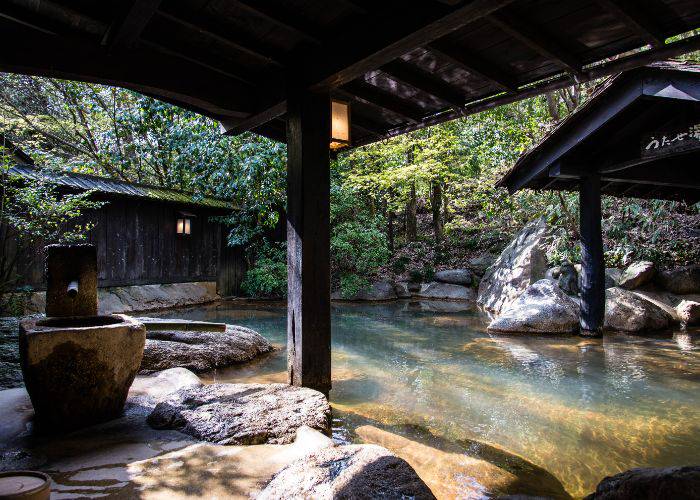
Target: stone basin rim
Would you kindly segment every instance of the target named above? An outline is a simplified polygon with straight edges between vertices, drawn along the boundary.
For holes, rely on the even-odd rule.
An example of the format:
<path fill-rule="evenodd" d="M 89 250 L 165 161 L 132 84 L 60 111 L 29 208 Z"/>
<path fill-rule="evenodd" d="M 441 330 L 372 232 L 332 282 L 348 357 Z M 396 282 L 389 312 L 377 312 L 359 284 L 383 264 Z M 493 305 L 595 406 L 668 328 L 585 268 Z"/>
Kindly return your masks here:
<path fill-rule="evenodd" d="M 111 315 L 83 316 L 59 317 L 52 317 L 24 320 L 21 324 L 26 333 L 44 333 L 60 331 L 88 331 L 96 328 L 101 329 L 114 329 L 126 326 L 132 326 L 141 325 L 141 322 L 129 316 L 121 314 L 113 314 Z"/>

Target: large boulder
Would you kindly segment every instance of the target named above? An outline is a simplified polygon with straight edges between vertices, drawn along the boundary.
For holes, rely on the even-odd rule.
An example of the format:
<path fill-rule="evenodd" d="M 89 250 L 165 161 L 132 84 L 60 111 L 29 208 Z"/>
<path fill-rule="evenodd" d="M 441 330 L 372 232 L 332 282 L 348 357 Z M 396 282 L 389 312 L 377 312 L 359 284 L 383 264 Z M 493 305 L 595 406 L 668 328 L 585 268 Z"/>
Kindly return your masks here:
<path fill-rule="evenodd" d="M 153 331 L 148 331 L 143 358 L 140 369 L 141 373 L 148 373 L 176 367 L 183 367 L 196 372 L 201 372 L 248 361 L 273 349 L 269 341 L 252 329 L 228 324 L 225 332 L 179 331 L 175 330 Z"/>
<path fill-rule="evenodd" d="M 686 325 L 692 325 L 700 322 L 700 303 L 698 302 L 687 300 L 682 300 L 676 308 L 676 311 L 680 321 Z"/>
<path fill-rule="evenodd" d="M 490 266 L 492 266 L 497 259 L 498 259 L 498 255 L 490 253 L 485 253 L 483 254 L 469 259 L 467 263 L 469 268 L 476 274 L 479 276 L 483 276 Z"/>
<path fill-rule="evenodd" d="M 395 286 L 395 293 L 398 298 L 409 298 L 413 295 L 409 289 L 408 282 L 397 282 Z"/>
<path fill-rule="evenodd" d="M 637 332 L 662 329 L 668 327 L 673 318 L 663 309 L 633 292 L 618 287 L 614 287 L 606 290 L 605 317 L 604 325 L 606 329 L 627 332 Z"/>
<path fill-rule="evenodd" d="M 330 407 L 325 396 L 316 390 L 282 384 L 213 384 L 183 389 L 173 394 L 170 398 L 157 404 L 148 417 L 148 423 L 152 428 L 177 430 L 201 440 L 227 445 L 276 444 L 287 444 L 293 442 L 298 428 L 305 425 L 325 433 L 330 434 Z"/>
<path fill-rule="evenodd" d="M 656 282 L 665 289 L 675 294 L 691 294 L 700 293 L 700 265 L 696 264 L 676 269 L 658 272 Z"/>
<path fill-rule="evenodd" d="M 615 268 L 605 268 L 605 288 L 611 288 L 617 286 L 622 276 L 622 270 Z"/>
<path fill-rule="evenodd" d="M 355 295 L 347 297 L 343 297 L 339 291 L 332 293 L 332 299 L 337 300 L 368 301 L 382 301 L 393 300 L 397 298 L 397 294 L 395 288 L 395 284 L 390 281 L 379 281 L 372 284 L 369 288 L 361 290 Z"/>
<path fill-rule="evenodd" d="M 474 291 L 470 288 L 464 286 L 445 283 L 432 282 L 421 285 L 420 289 L 414 294 L 415 297 L 429 299 L 442 299 L 468 301 L 474 301 L 475 297 Z"/>
<path fill-rule="evenodd" d="M 258 500 L 275 500 L 285 498 L 312 498 L 320 500 L 343 499 L 369 499 L 373 498 L 392 499 L 435 499 L 434 495 L 409 464 L 382 447 L 374 445 L 348 445 L 323 449 L 291 464 L 281 470 L 257 497 Z"/>
<path fill-rule="evenodd" d="M 586 500 L 664 500 L 668 499 L 681 500 L 695 500 L 700 498 L 700 466 L 678 466 L 665 468 L 635 468 L 603 479 L 596 488 L 595 492 L 586 497 Z"/>
<path fill-rule="evenodd" d="M 633 263 L 624 270 L 618 281 L 618 286 L 625 289 L 630 290 L 636 289 L 652 280 L 656 271 L 654 263 L 649 261 L 640 261 Z"/>
<path fill-rule="evenodd" d="M 480 283 L 477 299 L 477 303 L 487 312 L 492 315 L 498 315 L 518 298 L 528 286 L 544 277 L 547 267 L 547 250 L 551 243 L 553 234 L 542 217 L 527 224 L 503 251 L 495 262 L 485 273 Z"/>
<path fill-rule="evenodd" d="M 543 279 L 529 286 L 512 304 L 490 323 L 488 330 L 493 332 L 508 333 L 572 333 L 579 330 L 579 306 L 577 302 L 566 294 L 554 281 Z"/>
<path fill-rule="evenodd" d="M 472 281 L 472 273 L 467 269 L 450 269 L 436 272 L 434 275 L 434 280 L 438 282 L 458 285 L 469 286 Z"/>

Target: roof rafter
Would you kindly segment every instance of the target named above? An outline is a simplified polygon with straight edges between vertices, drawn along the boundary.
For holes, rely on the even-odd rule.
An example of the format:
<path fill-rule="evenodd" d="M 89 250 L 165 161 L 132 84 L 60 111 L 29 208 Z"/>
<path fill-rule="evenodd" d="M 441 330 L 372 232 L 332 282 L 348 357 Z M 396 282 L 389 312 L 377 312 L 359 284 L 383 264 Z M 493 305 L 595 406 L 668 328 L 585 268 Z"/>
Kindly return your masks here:
<path fill-rule="evenodd" d="M 533 50 L 565 67 L 570 72 L 577 75 L 581 73 L 582 64 L 578 59 L 571 54 L 561 49 L 561 43 L 554 42 L 542 34 L 540 30 L 535 30 L 502 13 L 496 13 L 487 17 L 490 22 L 509 35 L 518 40 Z"/>
<path fill-rule="evenodd" d="M 652 24 L 652 22 L 635 6 L 626 3 L 624 4 L 618 0 L 597 0 L 599 4 L 619 18 L 628 27 L 632 30 L 646 43 L 656 48 L 664 45 L 664 38 L 659 32 L 658 28 Z"/>
<path fill-rule="evenodd" d="M 111 26 L 103 38 L 103 44 L 111 48 L 116 47 L 131 47 L 135 45 L 141 34 L 157 10 L 162 0 L 132 0 L 131 4 L 122 13 Z"/>
<path fill-rule="evenodd" d="M 210 27 L 204 27 L 194 22 L 191 17 L 186 19 L 174 14 L 160 10 L 156 15 L 178 24 L 191 30 L 196 31 L 236 51 L 244 53 L 279 67 L 282 67 L 279 57 L 254 47 L 252 43 L 248 43 L 242 40 L 237 40 L 232 37 L 229 32 L 225 34 L 214 28 Z"/>
<path fill-rule="evenodd" d="M 257 99 L 254 87 L 178 58 L 145 50 L 133 51 L 115 50 L 109 51 L 104 47 L 66 38 L 61 38 L 32 30 L 14 23 L 0 19 L 0 42 L 3 46 L 12 47 L 12 51 L 3 51 L 0 61 L 0 71 L 59 78 L 122 86 L 145 94 L 158 96 L 159 99 L 221 119 L 243 117 L 246 109 L 254 109 Z M 204 96 L 202 89 L 202 81 L 208 82 L 208 93 Z"/>
<path fill-rule="evenodd" d="M 511 77 L 498 68 L 462 50 L 456 50 L 446 44 L 439 42 L 435 42 L 425 47 L 428 51 L 474 75 L 482 79 L 487 80 L 503 91 L 512 92 L 517 89 L 517 85 Z"/>
<path fill-rule="evenodd" d="M 371 104 L 382 108 L 400 116 L 405 119 L 414 123 L 419 122 L 425 113 L 418 107 L 411 102 L 400 98 L 373 85 L 363 82 L 356 81 L 343 86 L 343 90 Z"/>
<path fill-rule="evenodd" d="M 374 19 L 370 23 L 360 27 L 364 32 L 374 34 L 358 40 L 341 36 L 337 41 L 330 41 L 321 46 L 315 51 L 307 51 L 300 62 L 297 73 L 305 86 L 313 90 L 330 90 L 346 84 L 418 47 L 423 46 L 484 17 L 513 2 L 515 0 L 474 0 L 460 7 L 441 7 L 434 5 L 428 10 L 407 8 L 401 13 L 393 12 L 390 19 L 383 17 Z M 283 98 L 259 110 L 260 114 L 267 112 L 267 108 L 279 105 Z M 397 14 L 402 16 L 401 23 L 396 20 Z M 319 64 L 321 60 L 328 64 Z"/>
<path fill-rule="evenodd" d="M 447 104 L 454 107 L 458 107 L 464 105 L 465 99 L 460 90 L 454 88 L 439 78 L 434 76 L 411 64 L 399 59 L 382 66 L 380 69 L 391 77 L 433 96 Z"/>
<path fill-rule="evenodd" d="M 322 38 L 319 34 L 315 33 L 316 30 L 305 22 L 292 16 L 291 13 L 285 12 L 284 17 L 264 2 L 245 0 L 233 0 L 234 3 L 244 9 L 268 20 L 278 26 L 293 32 L 299 36 L 317 44 L 322 43 Z"/>

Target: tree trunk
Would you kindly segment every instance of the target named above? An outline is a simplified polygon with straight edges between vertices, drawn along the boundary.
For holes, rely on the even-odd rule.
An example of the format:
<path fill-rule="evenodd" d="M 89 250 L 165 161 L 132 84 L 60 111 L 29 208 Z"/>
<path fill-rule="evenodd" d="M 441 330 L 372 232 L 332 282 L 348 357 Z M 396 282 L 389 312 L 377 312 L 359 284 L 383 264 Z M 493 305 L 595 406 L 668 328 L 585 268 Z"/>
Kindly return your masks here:
<path fill-rule="evenodd" d="M 411 183 L 409 198 L 406 208 L 406 237 L 407 241 L 417 241 L 417 205 L 416 186 L 415 181 Z"/>
<path fill-rule="evenodd" d="M 387 215 L 388 225 L 387 236 L 388 234 L 388 244 L 390 253 L 393 255 L 394 251 L 394 220 L 395 216 L 393 211 L 389 210 Z"/>
<path fill-rule="evenodd" d="M 435 240 L 439 242 L 442 238 L 443 232 L 443 221 L 441 216 L 442 204 L 442 184 L 437 180 L 431 180 L 431 201 L 432 221 Z"/>

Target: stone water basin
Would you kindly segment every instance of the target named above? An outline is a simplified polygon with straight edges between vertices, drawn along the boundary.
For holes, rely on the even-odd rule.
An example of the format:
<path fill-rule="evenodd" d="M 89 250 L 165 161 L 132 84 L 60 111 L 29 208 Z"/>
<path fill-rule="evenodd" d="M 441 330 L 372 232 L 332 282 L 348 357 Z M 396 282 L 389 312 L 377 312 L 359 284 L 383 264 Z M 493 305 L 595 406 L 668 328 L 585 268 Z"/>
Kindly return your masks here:
<path fill-rule="evenodd" d="M 131 385 L 141 364 L 146 336 L 146 327 L 142 323 L 126 315 L 81 317 L 33 319 L 20 322 L 19 341 L 20 361 L 25 384 L 34 408 L 38 425 L 50 429 L 72 429 L 111 419 L 121 414 Z"/>

